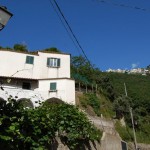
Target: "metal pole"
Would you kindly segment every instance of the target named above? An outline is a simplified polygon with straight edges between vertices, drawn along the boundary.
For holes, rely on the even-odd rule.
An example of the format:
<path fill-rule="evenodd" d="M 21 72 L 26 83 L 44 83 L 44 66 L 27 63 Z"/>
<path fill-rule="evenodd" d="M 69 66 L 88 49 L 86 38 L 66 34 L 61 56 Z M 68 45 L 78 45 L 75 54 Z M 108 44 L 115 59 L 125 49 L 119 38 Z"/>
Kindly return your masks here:
<path fill-rule="evenodd" d="M 124 83 L 125 92 L 126 98 L 128 96 L 127 93 L 126 84 Z"/>
<path fill-rule="evenodd" d="M 81 91 L 80 82 L 79 83 L 79 93 Z"/>
<path fill-rule="evenodd" d="M 86 94 L 87 92 L 87 83 L 86 85 Z"/>
<path fill-rule="evenodd" d="M 135 149 L 136 150 L 137 150 L 137 143 L 135 131 L 134 124 L 133 116 L 132 109 L 130 106 L 129 110 L 130 108 L 130 112 L 132 123 L 132 125 L 134 137 Z"/>
<path fill-rule="evenodd" d="M 132 109 L 129 105 L 129 110 L 131 118 L 133 131 L 134 138 L 135 150 L 137 150 L 137 143 L 135 131 L 134 125 L 134 121 L 133 116 Z M 126 87 L 126 84 L 124 83 L 125 92 L 126 98 L 128 95 Z"/>
<path fill-rule="evenodd" d="M 97 83 L 96 85 L 96 95 L 97 93 Z"/>

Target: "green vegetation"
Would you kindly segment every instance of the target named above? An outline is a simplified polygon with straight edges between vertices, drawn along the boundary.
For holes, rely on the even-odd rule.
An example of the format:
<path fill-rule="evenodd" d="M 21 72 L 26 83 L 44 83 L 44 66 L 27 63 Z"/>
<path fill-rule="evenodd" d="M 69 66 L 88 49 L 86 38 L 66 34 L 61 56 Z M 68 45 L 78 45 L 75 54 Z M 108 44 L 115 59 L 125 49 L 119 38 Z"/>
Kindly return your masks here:
<path fill-rule="evenodd" d="M 14 44 L 13 48 L 9 47 L 4 47 L 0 46 L 0 49 L 4 49 L 9 50 L 20 52 L 28 52 L 27 46 L 23 44 Z"/>
<path fill-rule="evenodd" d="M 129 107 L 133 106 L 131 105 L 132 101 L 130 98 L 124 95 L 123 95 L 121 96 L 120 96 L 114 100 L 113 105 L 113 107 L 116 113 L 116 118 L 120 119 L 124 117 L 126 114 L 128 117 L 129 111 Z"/>
<path fill-rule="evenodd" d="M 62 52 L 58 49 L 54 47 L 50 47 L 52 48 L 47 48 L 42 51 L 50 52 L 54 52 L 58 53 Z"/>
<path fill-rule="evenodd" d="M 93 108 L 94 111 L 97 115 L 102 114 L 106 117 L 112 117 L 116 112 L 116 119 L 121 119 L 123 116 L 125 119 L 126 125 L 129 129 L 128 130 L 132 130 L 131 120 L 130 118 L 129 107 L 132 107 L 134 119 L 134 123 L 137 135 L 137 142 L 150 143 L 150 136 L 150 99 L 150 91 L 149 93 L 150 85 L 150 76 L 144 76 L 135 74 L 119 73 L 107 73 L 102 72 L 89 63 L 86 59 L 81 56 L 76 56 L 72 57 L 71 66 L 72 72 L 72 76 L 77 82 L 82 84 L 82 88 L 89 87 L 94 87 L 94 91 L 92 90 L 90 91 L 94 94 L 95 92 L 98 96 L 99 94 L 98 99 L 90 94 L 86 94 L 81 100 L 81 105 L 85 107 L 89 105 Z M 133 140 L 126 134 L 131 134 L 133 133 L 126 132 L 125 134 L 120 133 L 124 140 Z M 124 83 L 126 83 L 127 90 L 128 96 L 125 96 L 125 92 Z M 118 128 L 121 132 L 123 127 L 119 126 Z M 108 110 L 106 114 L 104 110 Z M 147 138 L 143 138 L 144 135 Z M 149 69 L 149 66 L 146 68 Z"/>
<path fill-rule="evenodd" d="M 122 74 L 112 73 L 108 73 L 107 76 L 109 77 L 111 82 L 114 86 L 115 91 L 117 94 L 118 95 L 124 94 L 124 82 L 126 83 L 128 95 L 130 98 L 130 105 L 133 109 L 134 122 L 136 131 L 137 133 L 137 141 L 140 142 L 150 143 L 150 140 L 146 140 L 146 138 L 142 138 L 142 136 L 146 137 L 150 139 L 150 116 L 150 91 L 149 93 L 150 85 L 150 76 L 146 76 L 130 74 Z M 123 113 L 123 114 L 128 125 L 131 127 L 131 121 L 129 113 Z M 118 103 L 119 104 L 121 105 L 122 104 Z M 124 109 L 125 111 L 125 108 Z M 127 111 L 127 108 L 126 109 Z"/>
<path fill-rule="evenodd" d="M 107 100 L 105 96 L 101 94 L 102 95 L 98 96 L 99 94 L 96 95 L 95 93 L 84 93 L 83 95 L 79 97 L 81 105 L 86 112 L 89 113 L 91 113 L 88 111 L 90 111 L 88 107 L 88 106 L 92 107 L 95 114 L 95 115 L 100 116 L 101 114 L 105 117 L 107 118 L 111 118 L 116 114 L 113 111 L 113 107 L 111 102 L 108 99 Z"/>
<path fill-rule="evenodd" d="M 27 47 L 26 45 L 20 44 L 15 44 L 13 48 L 15 51 L 24 52 L 28 52 Z"/>
<path fill-rule="evenodd" d="M 82 145 L 90 140 L 92 141 L 96 140 L 100 140 L 101 136 L 101 132 L 96 129 L 89 121 L 85 115 L 79 111 L 77 107 L 67 104 L 57 104 L 49 103 L 51 104 L 42 105 L 34 109 L 26 109 L 21 106 L 16 100 L 9 98 L 7 104 L 5 101 L 1 101 L 0 108 L 0 149 L 10 150 L 11 149 L 20 150 L 25 150 L 29 149 L 34 150 L 42 150 L 51 149 L 52 144 L 57 144 L 56 137 L 57 135 L 61 140 L 62 142 L 66 144 L 69 148 L 74 150 L 76 147 L 80 146 L 80 142 L 82 142 Z"/>
<path fill-rule="evenodd" d="M 13 48 L 9 47 L 4 47 L 0 46 L 0 49 L 10 50 L 20 52 L 27 52 L 32 54 L 36 54 L 37 52 L 36 51 L 30 52 L 27 47 L 26 45 L 22 44 L 14 44 Z M 60 53 L 62 52 L 58 49 L 54 47 L 50 47 L 52 48 L 47 48 L 40 51 L 42 51 L 49 52 Z"/>
<path fill-rule="evenodd" d="M 99 116 L 100 116 L 100 101 L 96 95 L 91 93 L 86 93 L 88 94 L 85 93 L 80 99 L 81 105 L 86 108 L 89 104 L 93 109 L 95 113 Z"/>
<path fill-rule="evenodd" d="M 133 131 L 132 128 L 131 128 L 128 126 L 122 126 L 118 120 L 115 125 L 115 127 L 119 134 L 123 140 L 128 142 L 133 141 L 134 141 L 133 135 Z M 141 143 L 145 143 L 150 144 L 150 134 L 149 136 L 150 131 L 146 132 L 143 132 L 143 130 L 137 130 L 136 133 L 137 142 Z M 149 125 L 144 124 L 144 126 L 146 125 L 147 127 L 143 128 L 149 130 Z"/>
<path fill-rule="evenodd" d="M 129 142 L 129 141 L 133 141 L 134 139 L 133 138 L 133 134 L 132 129 L 127 126 L 122 126 L 120 122 L 118 120 L 115 125 L 115 127 L 122 139 L 123 140 Z"/>

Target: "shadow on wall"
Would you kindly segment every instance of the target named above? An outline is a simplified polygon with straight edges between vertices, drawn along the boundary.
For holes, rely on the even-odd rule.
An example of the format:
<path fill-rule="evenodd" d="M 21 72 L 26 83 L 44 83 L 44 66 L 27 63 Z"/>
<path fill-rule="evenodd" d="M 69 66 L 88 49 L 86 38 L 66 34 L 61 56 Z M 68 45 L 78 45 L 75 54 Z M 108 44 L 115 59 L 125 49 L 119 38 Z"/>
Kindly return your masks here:
<path fill-rule="evenodd" d="M 60 99 L 54 97 L 49 99 L 48 99 L 43 103 L 46 104 L 64 104 L 64 102 Z"/>
<path fill-rule="evenodd" d="M 4 99 L 0 97 L 0 104 L 1 106 L 4 105 L 5 101 Z"/>
<path fill-rule="evenodd" d="M 17 101 L 17 102 L 23 106 L 23 107 L 28 108 L 34 108 L 34 106 L 30 99 L 22 98 Z"/>
<path fill-rule="evenodd" d="M 59 138 L 57 137 L 52 143 L 49 148 L 51 150 L 71 150 L 70 145 L 67 143 L 65 142 L 67 141 L 66 137 L 59 137 Z M 100 142 L 95 141 L 91 141 L 81 140 L 79 142 L 80 144 L 73 150 L 100 150 Z"/>

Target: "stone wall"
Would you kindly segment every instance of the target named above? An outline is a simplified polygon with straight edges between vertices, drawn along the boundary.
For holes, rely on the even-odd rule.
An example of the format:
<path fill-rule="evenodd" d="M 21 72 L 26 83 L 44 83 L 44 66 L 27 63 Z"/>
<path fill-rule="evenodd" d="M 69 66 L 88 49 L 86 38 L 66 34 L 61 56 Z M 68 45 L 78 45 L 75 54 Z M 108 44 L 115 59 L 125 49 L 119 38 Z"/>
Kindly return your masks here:
<path fill-rule="evenodd" d="M 150 144 L 146 144 L 138 143 L 137 146 L 139 149 L 140 150 L 150 150 Z M 135 147 L 133 143 L 129 143 L 128 145 L 128 149 L 131 150 L 135 150 Z"/>
<path fill-rule="evenodd" d="M 119 136 L 113 135 L 103 132 L 103 135 L 100 142 L 97 141 L 85 143 L 81 143 L 80 145 L 81 146 L 76 149 L 77 150 L 121 150 L 121 138 Z M 57 138 L 55 144 L 51 145 L 50 150 L 70 150 L 67 145 L 63 144 L 61 140 L 59 139 L 61 138 Z"/>

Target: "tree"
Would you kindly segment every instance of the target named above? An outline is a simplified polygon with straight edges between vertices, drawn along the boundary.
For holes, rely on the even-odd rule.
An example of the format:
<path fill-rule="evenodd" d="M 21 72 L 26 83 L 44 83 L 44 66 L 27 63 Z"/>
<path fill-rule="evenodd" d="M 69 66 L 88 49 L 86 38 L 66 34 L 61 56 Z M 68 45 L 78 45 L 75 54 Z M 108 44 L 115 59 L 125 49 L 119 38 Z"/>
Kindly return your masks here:
<path fill-rule="evenodd" d="M 92 67 L 90 63 L 83 57 L 81 55 L 79 56 L 75 56 L 71 58 L 71 72 L 73 76 L 76 74 L 77 74 L 83 77 L 87 77 L 85 78 L 90 81 L 91 79 Z"/>
<path fill-rule="evenodd" d="M 115 111 L 116 111 L 116 118 L 120 119 L 124 116 L 129 112 L 130 104 L 131 106 L 131 99 L 128 97 L 124 95 L 123 95 L 121 96 L 120 96 L 114 100 L 113 106 Z"/>
<path fill-rule="evenodd" d="M 50 52 L 53 52 L 60 53 L 61 51 L 54 47 L 49 48 L 43 50 L 45 51 Z"/>
<path fill-rule="evenodd" d="M 27 47 L 26 45 L 20 44 L 15 44 L 13 48 L 14 48 L 15 51 L 26 52 L 28 52 Z"/>

